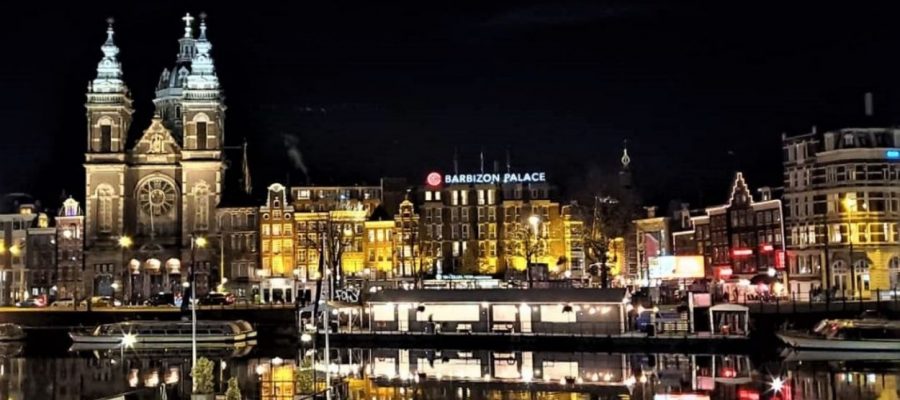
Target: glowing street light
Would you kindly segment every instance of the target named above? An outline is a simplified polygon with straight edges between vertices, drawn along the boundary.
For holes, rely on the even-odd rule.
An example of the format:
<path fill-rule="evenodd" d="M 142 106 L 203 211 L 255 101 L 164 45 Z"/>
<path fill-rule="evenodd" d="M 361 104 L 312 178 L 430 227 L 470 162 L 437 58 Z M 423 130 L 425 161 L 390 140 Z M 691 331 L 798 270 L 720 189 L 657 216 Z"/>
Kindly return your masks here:
<path fill-rule="evenodd" d="M 785 381 L 779 376 L 775 376 L 777 377 L 772 378 L 771 382 L 769 382 L 769 390 L 774 392 L 775 393 L 780 393 L 782 390 L 784 386 Z"/>
<path fill-rule="evenodd" d="M 121 343 L 123 347 L 132 347 L 136 344 L 137 340 L 137 335 L 133 333 L 124 333 L 122 338 Z"/>
<path fill-rule="evenodd" d="M 119 237 L 118 242 L 119 247 L 123 248 L 124 249 L 130 248 L 133 244 L 133 240 L 128 236 L 123 236 Z"/>

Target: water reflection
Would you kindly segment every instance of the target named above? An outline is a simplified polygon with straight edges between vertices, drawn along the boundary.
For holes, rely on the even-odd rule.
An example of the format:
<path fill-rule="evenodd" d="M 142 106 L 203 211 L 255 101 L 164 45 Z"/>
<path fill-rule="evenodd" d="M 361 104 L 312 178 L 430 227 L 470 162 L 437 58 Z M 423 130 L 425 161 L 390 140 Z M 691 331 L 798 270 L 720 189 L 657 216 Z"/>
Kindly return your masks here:
<path fill-rule="evenodd" d="M 898 399 L 898 360 L 861 360 L 857 357 L 835 357 L 835 361 L 811 361 L 807 359 L 753 356 L 734 354 L 633 354 L 615 353 L 362 348 L 331 350 L 331 365 L 323 365 L 324 354 L 319 351 L 315 379 L 321 384 L 326 372 L 345 379 L 347 397 L 356 400 L 433 399 L 704 399 L 826 399 L 833 400 Z M 153 390 L 165 384 L 170 399 L 187 399 L 191 385 L 187 370 L 190 358 L 190 349 L 77 351 L 68 353 L 33 355 L 19 346 L 0 347 L 0 399 L 46 399 L 69 400 L 93 399 L 133 390 Z M 299 358 L 317 356 L 314 352 L 279 348 L 208 349 L 200 353 L 214 361 L 216 386 L 223 393 L 228 377 L 237 377 L 245 399 L 289 400 L 300 387 L 295 374 Z M 777 392 L 772 389 L 775 378 L 783 382 Z"/>

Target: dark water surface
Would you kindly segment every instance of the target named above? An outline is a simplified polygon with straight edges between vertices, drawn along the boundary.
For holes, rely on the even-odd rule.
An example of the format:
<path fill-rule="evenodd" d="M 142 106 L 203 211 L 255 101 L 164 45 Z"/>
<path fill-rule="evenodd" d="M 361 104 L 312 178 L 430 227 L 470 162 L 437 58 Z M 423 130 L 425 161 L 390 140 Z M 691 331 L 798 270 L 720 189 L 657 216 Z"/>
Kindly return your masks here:
<path fill-rule="evenodd" d="M 832 399 L 836 400 L 897 399 L 900 376 L 900 360 L 877 355 L 780 353 L 776 348 L 760 348 L 758 354 L 700 354 L 458 350 L 436 349 L 332 348 L 330 371 L 346 378 L 348 398 L 362 400 L 407 399 L 730 399 Z M 142 393 L 140 398 L 156 399 L 161 385 L 166 386 L 169 399 L 186 399 L 190 389 L 190 379 L 186 372 L 191 356 L 190 348 L 143 350 L 130 349 L 69 351 L 67 343 L 34 341 L 22 344 L 0 345 L 0 400 L 38 399 L 73 400 L 102 398 L 129 391 Z M 312 356 L 312 350 L 298 348 L 292 344 L 275 342 L 240 348 L 201 350 L 201 355 L 216 361 L 216 387 L 224 393 L 224 381 L 233 376 L 238 378 L 245 399 L 292 400 L 294 370 L 298 357 Z M 320 376 L 324 376 L 324 352 L 318 351 Z"/>

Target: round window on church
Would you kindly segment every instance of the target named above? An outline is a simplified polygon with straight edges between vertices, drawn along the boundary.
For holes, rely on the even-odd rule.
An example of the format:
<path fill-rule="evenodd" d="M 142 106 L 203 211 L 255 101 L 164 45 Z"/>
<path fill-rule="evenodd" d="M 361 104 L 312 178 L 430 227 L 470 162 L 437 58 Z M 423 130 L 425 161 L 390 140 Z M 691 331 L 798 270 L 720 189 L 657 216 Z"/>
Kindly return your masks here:
<path fill-rule="evenodd" d="M 159 178 L 155 178 L 147 181 L 139 188 L 138 197 L 141 209 L 145 213 L 149 215 L 156 216 L 166 215 L 174 208 L 176 197 L 176 192 L 175 188 L 169 181 Z"/>

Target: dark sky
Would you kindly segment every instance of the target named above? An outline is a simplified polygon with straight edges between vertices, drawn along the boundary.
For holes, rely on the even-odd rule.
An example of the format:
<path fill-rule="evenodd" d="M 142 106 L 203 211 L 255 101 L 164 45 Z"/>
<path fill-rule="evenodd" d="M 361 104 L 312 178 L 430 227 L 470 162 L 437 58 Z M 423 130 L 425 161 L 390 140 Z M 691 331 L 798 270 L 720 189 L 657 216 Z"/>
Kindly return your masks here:
<path fill-rule="evenodd" d="M 706 204 L 724 202 L 733 169 L 742 168 L 751 186 L 781 185 L 780 135 L 866 123 L 893 123 L 900 105 L 900 35 L 894 11 L 853 3 L 744 2 L 674 3 L 628 1 L 602 2 L 467 3 L 422 1 L 410 4 L 311 2 L 218 2 L 212 3 L 118 2 L 51 6 L 41 1 L 5 5 L 0 39 L 4 56 L 0 68 L 0 192 L 27 191 L 52 204 L 63 189 L 82 197 L 85 136 L 84 93 L 101 55 L 106 16 L 114 16 L 126 81 L 135 96 L 135 135 L 148 126 L 153 90 L 162 69 L 174 63 L 184 13 L 206 11 L 216 65 L 227 96 L 226 140 L 233 146 L 248 138 L 256 187 L 285 178 L 290 170 L 281 135 L 296 135 L 314 184 L 374 182 L 381 176 L 405 176 L 418 183 L 428 170 L 450 170 L 453 150 L 458 146 L 463 169 L 476 170 L 482 146 L 488 160 L 502 160 L 508 146 L 516 168 L 546 170 L 550 179 L 562 185 L 591 168 L 616 169 L 623 139 L 627 138 L 638 182 L 647 200 L 661 204 L 677 197 Z M 876 121 L 863 120 L 863 92 L 875 91 Z M 301 182 L 302 173 L 291 171 L 292 183 Z"/>

